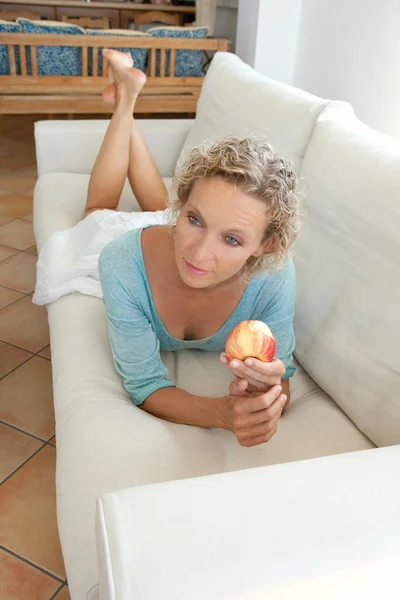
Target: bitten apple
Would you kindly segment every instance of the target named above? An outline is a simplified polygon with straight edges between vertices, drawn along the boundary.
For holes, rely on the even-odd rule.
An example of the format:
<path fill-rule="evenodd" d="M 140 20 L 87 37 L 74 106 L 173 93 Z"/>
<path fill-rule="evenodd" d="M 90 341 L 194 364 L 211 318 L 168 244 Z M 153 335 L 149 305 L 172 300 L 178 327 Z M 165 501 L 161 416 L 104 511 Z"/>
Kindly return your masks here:
<path fill-rule="evenodd" d="M 243 361 L 247 358 L 253 357 L 264 362 L 271 362 L 274 358 L 276 343 L 271 331 L 265 323 L 257 320 L 248 320 L 241 322 L 232 330 L 227 339 L 225 349 L 227 357 L 230 361 L 236 358 Z"/>

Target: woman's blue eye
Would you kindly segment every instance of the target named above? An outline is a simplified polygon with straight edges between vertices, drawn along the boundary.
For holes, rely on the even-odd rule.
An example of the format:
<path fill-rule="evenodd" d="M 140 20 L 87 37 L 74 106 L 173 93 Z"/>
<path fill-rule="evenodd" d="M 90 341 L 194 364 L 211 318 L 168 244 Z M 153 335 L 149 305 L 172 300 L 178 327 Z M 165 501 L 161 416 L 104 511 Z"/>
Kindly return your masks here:
<path fill-rule="evenodd" d="M 195 217 L 191 215 L 189 217 L 189 221 L 193 224 L 195 225 L 200 224 L 200 220 Z"/>
<path fill-rule="evenodd" d="M 229 245 L 235 246 L 239 245 L 239 243 L 235 238 L 231 236 L 228 236 L 224 239 L 226 239 Z"/>

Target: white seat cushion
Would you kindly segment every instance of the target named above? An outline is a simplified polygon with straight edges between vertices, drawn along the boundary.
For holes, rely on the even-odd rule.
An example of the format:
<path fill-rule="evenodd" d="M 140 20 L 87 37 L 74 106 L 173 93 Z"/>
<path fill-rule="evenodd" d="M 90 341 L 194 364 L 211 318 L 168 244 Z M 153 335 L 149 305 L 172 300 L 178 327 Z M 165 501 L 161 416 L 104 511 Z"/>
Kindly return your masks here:
<path fill-rule="evenodd" d="M 295 322 L 296 356 L 307 371 L 349 416 L 354 423 L 378 446 L 400 443 L 400 360 L 399 356 L 400 302 L 400 141 L 377 133 L 353 117 L 337 119 L 336 111 L 327 110 L 319 119 L 304 160 L 301 177 L 306 183 L 306 205 L 307 215 L 294 250 L 298 290 Z"/>
<path fill-rule="evenodd" d="M 264 138 L 275 147 L 278 152 L 291 160 L 296 170 L 299 168 L 312 132 L 315 121 L 320 112 L 330 102 L 303 91 L 265 77 L 240 60 L 236 55 L 229 53 L 216 53 L 204 81 L 198 103 L 195 121 L 186 139 L 179 161 L 181 163 L 191 148 L 207 140 L 219 140 L 229 135 L 246 136 L 252 134 Z"/>
<path fill-rule="evenodd" d="M 106 318 L 101 300 L 73 293 L 49 306 L 57 445 L 57 501 L 59 530 L 72 598 L 86 598 L 86 594 L 98 581 L 96 558 L 94 519 L 97 498 L 106 492 L 148 483 L 177 479 L 371 448 L 375 446 L 354 425 L 336 404 L 299 368 L 292 383 L 292 401 L 280 422 L 277 433 L 268 444 L 251 448 L 242 448 L 231 433 L 221 430 L 192 427 L 170 423 L 149 415 L 133 405 L 114 367 L 109 343 Z M 54 230 L 73 225 L 82 214 L 88 178 L 84 175 L 53 174 L 41 177 L 35 191 L 35 228 L 40 246 Z M 178 386 L 203 395 L 225 395 L 231 377 L 220 365 L 217 353 L 187 352 L 164 353 L 163 358 L 172 378 Z M 133 202 L 129 192 L 125 200 Z"/>
<path fill-rule="evenodd" d="M 98 582 L 96 558 L 94 520 L 96 500 L 103 493 L 138 485 L 273 464 L 375 447 L 354 425 L 333 401 L 299 368 L 292 383 L 292 401 L 279 424 L 277 433 L 268 444 L 251 448 L 241 448 L 230 432 L 214 429 L 204 429 L 169 423 L 145 413 L 131 402 L 114 367 L 109 343 L 106 319 L 101 300 L 76 294 L 63 298 L 49 306 L 57 443 L 57 498 L 59 531 L 72 598 L 85 598 L 89 589 Z M 178 385 L 199 393 L 226 394 L 229 376 L 220 366 L 217 353 L 186 352 L 182 353 L 164 353 L 162 357 L 169 370 L 170 376 Z"/>

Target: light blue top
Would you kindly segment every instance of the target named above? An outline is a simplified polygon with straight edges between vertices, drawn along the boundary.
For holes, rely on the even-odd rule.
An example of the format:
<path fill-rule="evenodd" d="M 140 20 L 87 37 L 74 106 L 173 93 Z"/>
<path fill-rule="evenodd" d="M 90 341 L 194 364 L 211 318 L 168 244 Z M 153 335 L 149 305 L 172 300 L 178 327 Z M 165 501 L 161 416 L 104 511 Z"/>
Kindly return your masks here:
<path fill-rule="evenodd" d="M 183 341 L 173 337 L 166 330 L 155 309 L 146 273 L 141 244 L 141 229 L 135 229 L 115 239 L 104 248 L 99 258 L 99 270 L 105 308 L 108 319 L 110 341 L 116 367 L 123 379 L 124 385 L 136 405 L 140 405 L 151 394 L 159 389 L 175 385 L 167 379 L 168 372 L 160 357 L 160 351 L 175 351 L 185 349 L 199 349 L 207 351 L 223 351 L 227 337 L 233 328 L 241 321 L 252 319 L 263 321 L 269 326 L 276 340 L 276 356 L 286 365 L 285 379 L 293 375 L 296 367 L 290 366 L 294 344 L 293 324 L 295 292 L 295 275 L 292 261 L 282 271 L 259 275 L 249 282 L 235 310 L 215 335 L 199 340 Z"/>

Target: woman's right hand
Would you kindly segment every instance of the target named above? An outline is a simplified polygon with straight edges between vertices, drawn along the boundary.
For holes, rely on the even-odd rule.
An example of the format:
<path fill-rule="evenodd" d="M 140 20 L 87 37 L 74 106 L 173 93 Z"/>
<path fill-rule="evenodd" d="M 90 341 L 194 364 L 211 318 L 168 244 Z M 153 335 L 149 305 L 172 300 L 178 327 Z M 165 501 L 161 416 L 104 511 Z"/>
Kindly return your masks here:
<path fill-rule="evenodd" d="M 266 392 L 261 394 L 257 393 L 250 394 L 245 391 L 249 383 L 244 379 L 235 379 L 231 384 L 229 389 L 230 393 L 228 397 L 228 428 L 233 432 L 241 446 L 250 447 L 264 443 L 269 441 L 277 431 L 277 424 L 280 417 L 287 398 L 282 392 L 282 387 L 279 385 L 274 385 Z"/>

